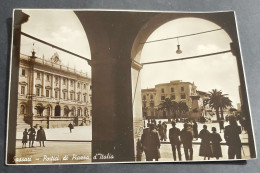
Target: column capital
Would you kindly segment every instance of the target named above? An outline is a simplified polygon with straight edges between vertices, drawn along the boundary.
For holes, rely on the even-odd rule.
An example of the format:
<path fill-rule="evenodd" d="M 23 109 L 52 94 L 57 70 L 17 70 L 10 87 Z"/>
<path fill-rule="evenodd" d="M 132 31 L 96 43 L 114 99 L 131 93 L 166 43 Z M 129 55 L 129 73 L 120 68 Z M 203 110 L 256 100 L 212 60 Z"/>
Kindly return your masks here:
<path fill-rule="evenodd" d="M 139 71 L 143 68 L 143 65 L 133 59 L 132 60 L 131 67 Z"/>

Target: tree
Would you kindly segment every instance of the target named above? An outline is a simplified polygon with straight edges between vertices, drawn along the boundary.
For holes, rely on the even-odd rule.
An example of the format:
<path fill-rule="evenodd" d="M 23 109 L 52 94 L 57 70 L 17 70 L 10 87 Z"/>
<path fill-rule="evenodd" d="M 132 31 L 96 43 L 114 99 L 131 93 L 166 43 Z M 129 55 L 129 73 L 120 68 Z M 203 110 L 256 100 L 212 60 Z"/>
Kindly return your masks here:
<path fill-rule="evenodd" d="M 172 101 L 170 100 L 172 99 L 167 98 L 161 103 L 160 103 L 158 107 L 159 107 L 158 110 L 166 110 L 168 117 L 170 114 L 170 110 L 172 109 L 173 105 Z"/>
<path fill-rule="evenodd" d="M 187 106 L 186 102 L 179 102 L 178 105 L 179 113 L 183 114 L 189 111 L 189 107 Z"/>
<path fill-rule="evenodd" d="M 208 103 L 210 108 L 215 110 L 216 112 L 217 120 L 221 119 L 220 118 L 219 113 L 220 104 L 220 100 L 222 95 L 222 91 L 221 90 L 219 91 L 216 89 L 211 89 L 213 90 L 209 92 L 209 99 L 207 100 L 207 104 Z"/>
<path fill-rule="evenodd" d="M 215 110 L 216 112 L 217 119 L 218 121 L 220 119 L 219 110 L 221 114 L 221 118 L 224 118 L 223 113 L 223 109 L 225 109 L 229 106 L 232 106 L 232 102 L 229 98 L 225 96 L 227 94 L 222 94 L 222 92 L 220 89 L 219 91 L 216 89 L 211 89 L 213 90 L 209 92 L 209 99 L 205 99 L 204 104 L 203 102 L 204 107 L 208 103 L 210 108 Z"/>
<path fill-rule="evenodd" d="M 64 109 L 64 115 L 67 116 L 68 116 L 68 114 L 74 109 L 68 109 L 70 108 L 66 107 Z"/>
<path fill-rule="evenodd" d="M 39 113 L 41 117 L 43 112 L 43 111 L 48 108 L 41 105 L 38 105 L 33 108 L 36 109 Z"/>
<path fill-rule="evenodd" d="M 223 94 L 220 99 L 220 104 L 221 118 L 224 119 L 223 110 L 223 109 L 227 109 L 225 108 L 232 106 L 232 102 L 229 98 L 224 96 Z"/>

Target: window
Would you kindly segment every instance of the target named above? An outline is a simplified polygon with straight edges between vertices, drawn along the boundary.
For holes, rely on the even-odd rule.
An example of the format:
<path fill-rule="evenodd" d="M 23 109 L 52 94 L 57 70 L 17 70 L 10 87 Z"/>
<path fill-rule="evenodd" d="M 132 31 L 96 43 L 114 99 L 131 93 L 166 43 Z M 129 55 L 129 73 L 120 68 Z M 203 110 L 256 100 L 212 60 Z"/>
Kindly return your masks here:
<path fill-rule="evenodd" d="M 181 91 L 184 91 L 184 87 L 181 87 Z"/>
<path fill-rule="evenodd" d="M 86 102 L 86 95 L 84 95 L 84 102 Z"/>
<path fill-rule="evenodd" d="M 171 92 L 174 92 L 174 88 L 171 88 Z"/>
<path fill-rule="evenodd" d="M 37 72 L 37 79 L 40 79 L 40 72 Z"/>
<path fill-rule="evenodd" d="M 22 76 L 25 76 L 25 69 L 22 69 Z"/>
<path fill-rule="evenodd" d="M 150 97 L 151 101 L 153 99 L 153 95 L 151 93 Z"/>
<path fill-rule="evenodd" d="M 181 94 L 181 99 L 186 99 L 186 95 L 185 94 Z"/>
<path fill-rule="evenodd" d="M 150 107 L 154 107 L 154 102 L 150 102 Z"/>
<path fill-rule="evenodd" d="M 71 82 L 71 86 L 73 86 L 74 82 L 73 80 L 69 81 Z"/>
<path fill-rule="evenodd" d="M 165 100 L 165 96 L 161 96 L 161 100 Z"/>
<path fill-rule="evenodd" d="M 66 92 L 63 92 L 63 99 L 66 99 Z"/>
<path fill-rule="evenodd" d="M 63 85 L 66 85 L 66 78 L 63 78 Z"/>
<path fill-rule="evenodd" d="M 49 91 L 47 88 L 46 93 L 46 97 L 49 97 L 50 96 Z"/>
<path fill-rule="evenodd" d="M 77 97 L 77 101 L 80 101 L 80 94 L 78 92 Z"/>
<path fill-rule="evenodd" d="M 23 105 L 21 105 L 20 109 L 20 113 L 23 114 L 25 114 L 25 106 Z"/>
<path fill-rule="evenodd" d="M 73 93 L 70 94 L 70 99 L 73 100 Z"/>
<path fill-rule="evenodd" d="M 77 112 L 77 116 L 80 116 L 81 112 L 81 111 L 80 107 Z"/>
<path fill-rule="evenodd" d="M 47 81 L 50 81 L 50 75 L 47 74 L 46 78 L 47 76 Z"/>
<path fill-rule="evenodd" d="M 146 100 L 146 96 L 144 94 L 143 96 L 143 100 Z"/>
<path fill-rule="evenodd" d="M 164 93 L 164 88 L 162 88 L 161 91 L 161 93 Z"/>
<path fill-rule="evenodd" d="M 25 86 L 21 86 L 21 94 L 24 95 L 25 93 Z"/>
<path fill-rule="evenodd" d="M 175 95 L 171 95 L 171 100 L 175 100 L 176 99 Z"/>
<path fill-rule="evenodd" d="M 78 88 L 80 88 L 80 82 L 78 82 Z"/>
<path fill-rule="evenodd" d="M 55 91 L 55 98 L 58 98 L 58 91 Z"/>
<path fill-rule="evenodd" d="M 36 95 L 39 96 L 40 96 L 40 88 L 36 88 Z"/>
<path fill-rule="evenodd" d="M 86 84 L 83 85 L 84 89 L 86 89 Z"/>

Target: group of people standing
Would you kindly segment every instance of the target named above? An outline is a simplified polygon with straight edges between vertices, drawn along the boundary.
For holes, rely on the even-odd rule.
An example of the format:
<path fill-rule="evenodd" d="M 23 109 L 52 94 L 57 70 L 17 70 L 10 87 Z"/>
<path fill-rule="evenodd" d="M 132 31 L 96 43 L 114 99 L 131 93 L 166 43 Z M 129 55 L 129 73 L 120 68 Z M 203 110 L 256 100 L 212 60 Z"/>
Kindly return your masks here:
<path fill-rule="evenodd" d="M 188 122 L 184 123 L 184 128 L 181 130 L 176 127 L 176 121 L 171 121 L 172 127 L 169 131 L 169 138 L 172 149 L 173 158 L 176 162 L 177 158 L 177 153 L 180 161 L 182 160 L 181 147 L 181 143 L 183 146 L 186 161 L 187 160 L 193 160 L 193 139 L 198 140 L 199 137 L 201 140 L 199 152 L 199 156 L 204 157 L 204 160 L 214 157 L 218 160 L 222 155 L 221 143 L 222 139 L 220 135 L 217 131 L 216 127 L 212 127 L 211 132 L 207 129 L 207 125 L 203 125 L 203 129 L 198 133 L 198 125 L 194 120 L 193 125 Z M 159 121 L 158 125 L 152 122 L 147 124 L 149 128 L 144 129 L 139 146 L 141 147 L 145 153 L 147 161 L 152 161 L 154 158 L 157 162 L 160 157 L 160 140 L 162 141 L 167 139 L 166 134 L 167 128 L 167 124 L 165 123 L 166 127 Z M 231 159 L 241 159 L 241 141 L 239 136 L 241 133 L 241 127 L 237 123 L 236 117 L 230 117 L 229 120 L 230 125 L 226 126 L 224 129 L 224 138 L 228 147 L 228 158 Z"/>
<path fill-rule="evenodd" d="M 26 145 L 28 141 L 28 135 L 29 137 L 29 148 L 34 147 L 34 140 L 39 141 L 40 145 L 41 148 L 41 146 L 45 147 L 44 142 L 45 140 L 46 142 L 46 137 L 45 132 L 42 126 L 40 126 L 40 128 L 37 132 L 37 134 L 35 128 L 36 127 L 31 126 L 27 131 L 27 129 L 26 127 L 23 133 L 22 144 L 22 148 L 26 148 Z"/>

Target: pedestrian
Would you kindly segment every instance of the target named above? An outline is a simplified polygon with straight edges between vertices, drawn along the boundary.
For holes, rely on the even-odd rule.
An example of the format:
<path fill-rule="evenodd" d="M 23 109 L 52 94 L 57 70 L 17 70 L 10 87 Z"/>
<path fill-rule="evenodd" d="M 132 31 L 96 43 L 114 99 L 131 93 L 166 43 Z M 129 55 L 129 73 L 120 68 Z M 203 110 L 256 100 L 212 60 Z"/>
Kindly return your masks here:
<path fill-rule="evenodd" d="M 215 127 L 212 127 L 211 139 L 212 145 L 212 157 L 214 157 L 218 160 L 221 156 L 222 158 L 222 152 L 220 143 L 222 140 L 222 139 L 219 133 L 215 132 L 217 131 Z"/>
<path fill-rule="evenodd" d="M 181 143 L 182 143 L 184 148 L 185 158 L 187 160 L 193 160 L 193 151 L 192 144 L 193 136 L 192 131 L 189 127 L 188 123 L 184 123 L 184 128 L 182 129 L 180 137 L 181 137 Z"/>
<path fill-rule="evenodd" d="M 163 136 L 164 134 L 163 129 L 164 131 L 163 126 L 161 123 L 161 121 L 159 121 L 157 128 L 159 133 L 160 139 L 162 142 L 163 140 L 164 137 Z"/>
<path fill-rule="evenodd" d="M 136 159 L 137 161 L 141 161 L 142 159 L 143 147 L 140 139 L 138 138 L 136 145 Z"/>
<path fill-rule="evenodd" d="M 155 124 L 151 124 L 149 129 L 144 129 L 144 131 L 141 138 L 141 142 L 146 156 L 146 161 L 153 161 L 154 158 L 156 162 L 157 161 L 158 161 L 160 157 L 160 141 L 158 132 L 155 129 Z"/>
<path fill-rule="evenodd" d="M 220 132 L 220 134 L 223 129 L 224 131 L 224 119 L 222 117 L 219 121 Z"/>
<path fill-rule="evenodd" d="M 22 144 L 22 148 L 26 148 L 26 144 L 28 141 L 28 132 L 26 127 L 23 133 Z"/>
<path fill-rule="evenodd" d="M 166 122 L 164 122 L 162 123 L 163 129 L 163 140 L 166 141 L 167 139 L 167 133 L 166 135 L 167 131 L 167 126 Z"/>
<path fill-rule="evenodd" d="M 224 132 L 224 137 L 228 146 L 229 146 L 228 151 L 228 158 L 230 159 L 234 159 L 236 156 L 236 159 L 241 159 L 241 148 L 242 146 L 241 141 L 239 136 L 241 133 L 241 126 L 238 126 L 237 124 L 236 117 L 230 115 L 229 120 L 230 125 L 226 126 Z"/>
<path fill-rule="evenodd" d="M 196 121 L 193 121 L 193 135 L 195 136 L 193 136 L 197 141 L 198 139 L 198 126 Z"/>
<path fill-rule="evenodd" d="M 199 134 L 199 138 L 201 138 L 201 143 L 199 152 L 199 156 L 203 156 L 204 158 L 205 161 L 207 157 L 209 161 L 211 156 L 212 158 L 212 152 L 210 142 L 211 138 L 211 134 L 207 129 L 207 125 L 203 125 L 203 129 L 201 130 Z"/>
<path fill-rule="evenodd" d="M 172 121 L 172 127 L 169 131 L 169 139 L 171 144 L 172 150 L 174 160 L 175 162 L 177 158 L 176 157 L 176 151 L 177 149 L 179 161 L 181 161 L 182 160 L 181 155 L 180 147 L 181 143 L 180 138 L 179 138 L 181 133 L 179 128 L 175 127 L 176 126 L 176 122 L 174 121 Z"/>
<path fill-rule="evenodd" d="M 44 131 L 42 126 L 40 126 L 40 128 L 37 132 L 36 141 L 39 141 L 40 145 L 41 148 L 41 142 L 43 144 L 43 148 L 44 146 L 45 148 L 44 141 L 46 141 L 46 138 L 45 131 Z"/>
<path fill-rule="evenodd" d="M 31 125 L 30 129 L 28 130 L 29 140 L 29 147 L 33 147 L 33 146 L 35 139 L 36 132 L 35 128 Z"/>
<path fill-rule="evenodd" d="M 72 129 L 74 129 L 74 127 L 70 121 L 70 124 L 68 126 L 70 130 L 70 133 L 72 133 Z"/>

